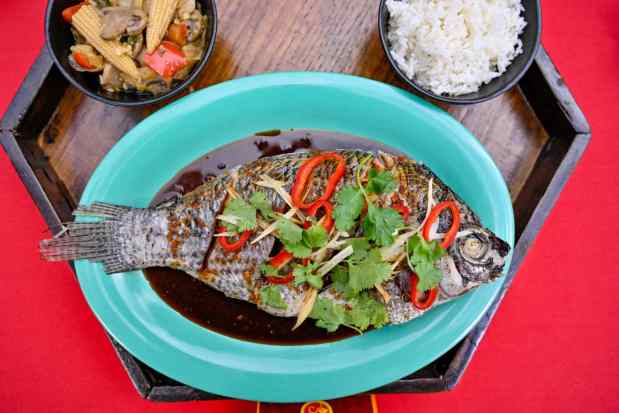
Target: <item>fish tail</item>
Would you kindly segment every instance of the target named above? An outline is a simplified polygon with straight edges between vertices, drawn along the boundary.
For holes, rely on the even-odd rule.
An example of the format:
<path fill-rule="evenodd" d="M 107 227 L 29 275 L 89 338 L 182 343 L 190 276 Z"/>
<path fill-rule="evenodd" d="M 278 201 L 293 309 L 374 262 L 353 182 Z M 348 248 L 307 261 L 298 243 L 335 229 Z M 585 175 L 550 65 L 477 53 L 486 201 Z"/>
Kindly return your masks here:
<path fill-rule="evenodd" d="M 98 202 L 88 206 L 80 205 L 72 215 L 101 218 L 96 222 L 72 222 L 64 225 L 63 229 L 51 239 L 40 241 L 40 253 L 43 259 L 50 261 L 79 260 L 88 260 L 102 263 L 107 274 L 127 271 L 148 266 L 153 262 L 145 262 L 154 255 L 148 251 L 149 245 L 140 245 L 135 240 L 143 240 L 148 233 L 152 233 L 152 222 L 158 211 L 134 208 Z"/>

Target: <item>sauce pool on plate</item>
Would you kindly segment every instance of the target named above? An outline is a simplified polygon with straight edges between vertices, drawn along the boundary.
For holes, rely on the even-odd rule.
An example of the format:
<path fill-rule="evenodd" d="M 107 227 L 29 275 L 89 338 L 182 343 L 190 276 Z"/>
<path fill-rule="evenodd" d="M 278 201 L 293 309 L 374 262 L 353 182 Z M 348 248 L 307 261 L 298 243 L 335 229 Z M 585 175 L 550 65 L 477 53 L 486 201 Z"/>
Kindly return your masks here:
<path fill-rule="evenodd" d="M 352 329 L 341 328 L 332 334 L 315 326 L 313 320 L 307 319 L 297 330 L 291 331 L 296 318 L 276 317 L 260 310 L 254 304 L 230 298 L 181 271 L 168 268 L 149 268 L 144 270 L 145 277 L 159 297 L 180 314 L 194 322 L 215 332 L 239 339 L 256 342 L 282 345 L 315 344 L 339 340 L 356 334 Z M 154 198 L 151 205 L 156 205 L 175 196 L 188 193 L 206 181 L 234 166 L 250 162 L 261 157 L 306 150 L 345 149 L 387 150 L 392 153 L 399 153 L 393 149 L 359 137 L 331 132 L 299 129 L 287 131 L 273 130 L 262 132 L 219 148 L 194 161 L 170 180 Z"/>

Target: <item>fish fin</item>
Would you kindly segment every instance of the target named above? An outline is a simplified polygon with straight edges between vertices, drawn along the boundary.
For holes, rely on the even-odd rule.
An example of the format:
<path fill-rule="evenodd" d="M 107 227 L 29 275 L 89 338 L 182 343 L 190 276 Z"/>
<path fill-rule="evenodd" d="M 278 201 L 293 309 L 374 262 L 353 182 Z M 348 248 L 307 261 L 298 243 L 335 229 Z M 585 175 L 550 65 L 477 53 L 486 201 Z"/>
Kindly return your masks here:
<path fill-rule="evenodd" d="M 58 261 L 86 259 L 92 261 L 102 262 L 106 273 L 124 272 L 133 268 L 122 260 L 118 244 L 115 240 L 120 222 L 112 219 L 99 222 L 75 222 L 67 224 L 59 237 L 40 241 L 40 252 L 43 259 L 50 261 Z"/>
<path fill-rule="evenodd" d="M 95 202 L 89 206 L 83 205 L 79 205 L 77 209 L 73 213 L 74 216 L 91 216 L 111 219 L 118 218 L 133 208 L 128 207 L 116 205 L 102 202 Z"/>

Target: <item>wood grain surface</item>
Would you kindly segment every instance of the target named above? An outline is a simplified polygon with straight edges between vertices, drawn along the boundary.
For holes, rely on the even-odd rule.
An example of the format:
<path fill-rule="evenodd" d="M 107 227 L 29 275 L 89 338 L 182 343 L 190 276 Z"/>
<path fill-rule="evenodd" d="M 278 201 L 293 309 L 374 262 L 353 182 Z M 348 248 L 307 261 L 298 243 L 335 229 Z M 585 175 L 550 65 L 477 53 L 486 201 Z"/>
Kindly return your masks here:
<path fill-rule="evenodd" d="M 218 4 L 219 26 L 215 50 L 199 79 L 190 87 L 192 91 L 231 79 L 264 72 L 285 71 L 319 71 L 348 73 L 381 81 L 405 88 L 405 84 L 397 79 L 384 54 L 378 35 L 378 1 L 356 0 L 354 8 L 347 2 L 328 0 L 259 0 L 255 1 L 231 0 L 220 0 Z M 160 106 L 141 108 L 124 108 L 108 106 L 85 96 L 72 87 L 69 87 L 49 123 L 38 138 L 38 144 L 48 157 L 58 176 L 64 182 L 73 201 L 79 198 L 93 170 L 115 142 L 137 123 Z M 440 105 L 472 132 L 488 150 L 504 176 L 514 200 L 520 191 L 548 137 L 538 120 L 528 106 L 518 88 L 486 103 L 463 107 Z"/>

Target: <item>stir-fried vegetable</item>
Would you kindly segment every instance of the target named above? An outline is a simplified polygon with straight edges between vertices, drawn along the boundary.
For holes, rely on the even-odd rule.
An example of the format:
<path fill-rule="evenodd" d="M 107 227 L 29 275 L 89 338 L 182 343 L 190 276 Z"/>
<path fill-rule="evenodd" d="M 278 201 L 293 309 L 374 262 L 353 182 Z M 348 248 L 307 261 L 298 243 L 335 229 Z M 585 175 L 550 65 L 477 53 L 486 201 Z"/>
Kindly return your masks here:
<path fill-rule="evenodd" d="M 92 0 L 80 2 L 63 10 L 62 18 L 73 26 L 76 43 L 73 47 L 94 47 L 101 56 L 72 51 L 69 56 L 69 63 L 74 70 L 82 72 L 104 72 L 99 78 L 99 83 L 106 92 L 147 92 L 157 95 L 167 91 L 189 75 L 193 66 L 204 56 L 206 18 L 202 13 L 200 5 L 194 1 L 164 0 L 151 0 L 146 4 L 140 0 Z M 108 66 L 112 65 L 122 73 L 118 74 Z M 104 59 L 99 63 L 98 58 Z"/>
<path fill-rule="evenodd" d="M 79 10 L 82 6 L 88 4 L 86 1 L 84 1 L 76 5 L 65 8 L 62 12 L 62 16 L 64 20 L 68 23 L 72 23 L 72 18 Z"/>
<path fill-rule="evenodd" d="M 170 79 L 181 69 L 187 65 L 187 60 L 182 50 L 174 43 L 168 41 L 164 41 L 151 53 L 144 54 L 144 62 L 153 70 L 165 79 Z"/>

